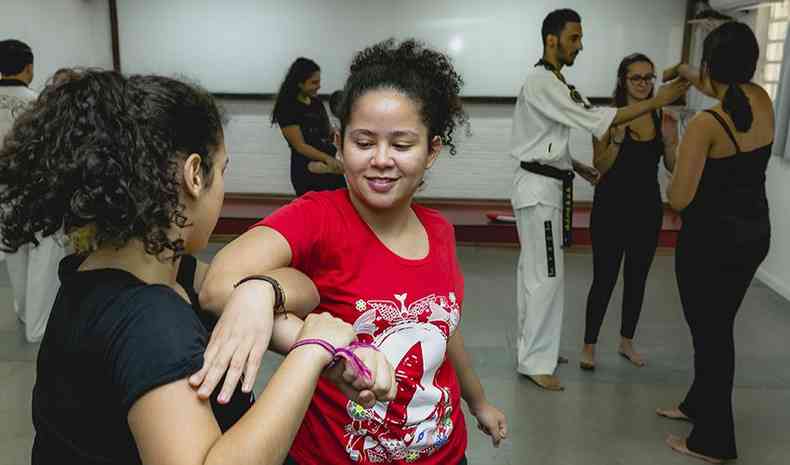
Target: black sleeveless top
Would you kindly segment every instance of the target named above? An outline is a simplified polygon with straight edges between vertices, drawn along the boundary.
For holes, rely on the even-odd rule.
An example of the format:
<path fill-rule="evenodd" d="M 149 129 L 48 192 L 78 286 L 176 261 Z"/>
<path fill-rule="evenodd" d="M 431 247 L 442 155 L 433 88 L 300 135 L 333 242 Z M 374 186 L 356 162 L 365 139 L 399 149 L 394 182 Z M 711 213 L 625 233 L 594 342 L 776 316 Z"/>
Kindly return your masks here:
<path fill-rule="evenodd" d="M 760 239 L 770 235 L 769 211 L 765 187 L 765 174 L 772 147 L 771 143 L 747 152 L 742 152 L 730 128 L 719 114 L 711 110 L 705 110 L 717 119 L 726 132 L 736 149 L 735 155 L 723 158 L 707 158 L 695 197 L 682 213 L 683 230 L 714 234 L 738 242 Z"/>
<path fill-rule="evenodd" d="M 661 205 L 660 187 L 658 181 L 658 167 L 661 157 L 664 153 L 664 145 L 660 127 L 660 116 L 654 112 L 653 119 L 655 130 L 655 136 L 651 140 L 643 141 L 634 139 L 630 128 L 626 127 L 625 135 L 620 148 L 618 156 L 610 169 L 601 179 L 595 188 L 594 203 L 618 206 L 631 205 L 640 207 L 636 211 L 644 211 L 644 207 L 654 204 Z"/>
<path fill-rule="evenodd" d="M 224 383 L 224 376 L 210 398 L 213 413 L 222 431 L 226 431 L 238 421 L 251 406 L 254 401 L 254 394 L 241 392 L 241 380 L 228 404 L 223 405 L 218 403 L 216 399 Z M 196 257 L 189 255 L 183 255 L 180 262 L 176 281 L 185 289 L 193 308 L 201 322 L 208 332 L 212 332 L 218 320 L 215 315 L 202 309 L 200 305 L 197 292 L 194 286 L 194 282 L 197 265 Z"/>

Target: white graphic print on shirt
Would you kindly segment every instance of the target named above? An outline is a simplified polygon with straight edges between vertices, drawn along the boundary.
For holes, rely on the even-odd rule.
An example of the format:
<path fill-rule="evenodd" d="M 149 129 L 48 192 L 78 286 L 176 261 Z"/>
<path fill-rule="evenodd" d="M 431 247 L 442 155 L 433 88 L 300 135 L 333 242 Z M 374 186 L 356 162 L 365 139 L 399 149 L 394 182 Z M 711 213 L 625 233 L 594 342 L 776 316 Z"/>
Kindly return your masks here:
<path fill-rule="evenodd" d="M 406 305 L 407 294 L 395 294 L 396 302 L 389 300 L 357 300 L 356 309 L 364 313 L 353 323 L 359 339 L 376 345 L 395 368 L 398 391 L 395 399 L 387 403 L 377 403 L 372 409 L 366 409 L 350 400 L 346 406 L 351 422 L 344 427 L 347 440 L 346 450 L 352 460 L 359 463 L 381 463 L 396 460 L 414 461 L 425 455 L 430 455 L 446 443 L 453 429 L 451 401 L 449 387 L 437 385 L 435 378 L 437 371 L 444 362 L 448 339 L 457 326 L 460 318 L 460 309 L 454 293 L 450 292 L 446 297 L 433 294 Z"/>

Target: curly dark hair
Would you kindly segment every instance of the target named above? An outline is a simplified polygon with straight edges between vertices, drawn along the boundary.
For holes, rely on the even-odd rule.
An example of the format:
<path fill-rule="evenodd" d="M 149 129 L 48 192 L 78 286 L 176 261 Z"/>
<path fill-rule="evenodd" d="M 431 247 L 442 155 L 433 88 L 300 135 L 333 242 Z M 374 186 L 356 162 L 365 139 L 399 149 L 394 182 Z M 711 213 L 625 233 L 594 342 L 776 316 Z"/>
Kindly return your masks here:
<path fill-rule="evenodd" d="M 212 181 L 214 154 L 223 141 L 223 116 L 211 95 L 196 86 L 168 78 L 155 76 L 124 76 L 114 71 L 80 70 L 70 74 L 70 79 L 47 87 L 36 102 L 17 119 L 0 152 L 0 183 L 6 186 L 0 193 L 0 232 L 3 250 L 13 252 L 28 243 L 38 244 L 37 235 L 49 236 L 62 229 L 68 234 L 87 228 L 93 231 L 92 242 L 97 246 L 120 246 L 139 238 L 148 254 L 157 255 L 169 249 L 175 257 L 184 252 L 183 239 L 170 239 L 167 234 L 168 228 L 188 226 L 180 200 L 179 165 L 187 155 L 197 152 L 202 158 L 201 168 L 209 186 Z"/>
<path fill-rule="evenodd" d="M 394 39 L 389 39 L 358 52 L 354 57 L 350 69 L 350 75 L 345 86 L 338 116 L 341 122 L 341 132 L 345 133 L 346 126 L 350 120 L 351 111 L 356 100 L 369 91 L 385 88 L 390 88 L 402 93 L 418 103 L 422 118 L 428 129 L 429 141 L 438 135 L 444 145 L 449 146 L 451 155 L 455 155 L 456 149 L 453 139 L 453 133 L 457 125 L 468 127 L 468 117 L 464 110 L 459 95 L 464 80 L 455 70 L 451 60 L 447 55 L 425 47 L 423 43 L 410 39 L 397 44 Z"/>

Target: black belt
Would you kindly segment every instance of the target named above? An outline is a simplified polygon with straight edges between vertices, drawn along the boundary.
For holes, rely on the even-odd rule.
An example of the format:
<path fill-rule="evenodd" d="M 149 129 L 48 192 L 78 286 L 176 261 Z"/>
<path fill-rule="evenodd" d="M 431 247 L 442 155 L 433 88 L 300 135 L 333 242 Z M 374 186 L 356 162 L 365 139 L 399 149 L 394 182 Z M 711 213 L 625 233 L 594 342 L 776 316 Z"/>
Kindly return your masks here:
<path fill-rule="evenodd" d="M 563 238 L 562 247 L 569 247 L 572 243 L 572 220 L 573 184 L 574 172 L 571 170 L 563 170 L 539 163 L 522 161 L 520 164 L 521 168 L 529 172 L 559 180 L 563 183 L 562 211 L 563 221 Z"/>

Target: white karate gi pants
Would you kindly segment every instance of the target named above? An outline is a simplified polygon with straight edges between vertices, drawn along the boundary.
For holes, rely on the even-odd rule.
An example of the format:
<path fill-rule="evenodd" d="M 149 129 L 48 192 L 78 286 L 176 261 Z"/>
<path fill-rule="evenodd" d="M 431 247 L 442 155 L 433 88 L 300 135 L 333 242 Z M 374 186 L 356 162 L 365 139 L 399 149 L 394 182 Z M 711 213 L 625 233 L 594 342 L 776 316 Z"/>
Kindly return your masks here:
<path fill-rule="evenodd" d="M 515 214 L 521 249 L 517 271 L 518 338 L 517 342 L 518 360 L 517 372 L 527 375 L 550 375 L 554 373 L 558 361 L 564 302 L 564 261 L 562 245 L 562 209 L 539 203 L 535 205 L 516 209 Z"/>
<path fill-rule="evenodd" d="M 59 263 L 66 254 L 64 247 L 56 241 L 54 235 L 44 238 L 40 238 L 40 244 L 35 247 L 31 244 L 27 244 L 14 253 L 7 253 L 5 257 L 14 297 L 14 307 L 20 320 L 24 321 L 26 339 L 30 342 L 39 342 L 43 336 L 52 307 L 60 285 L 58 274 Z"/>

